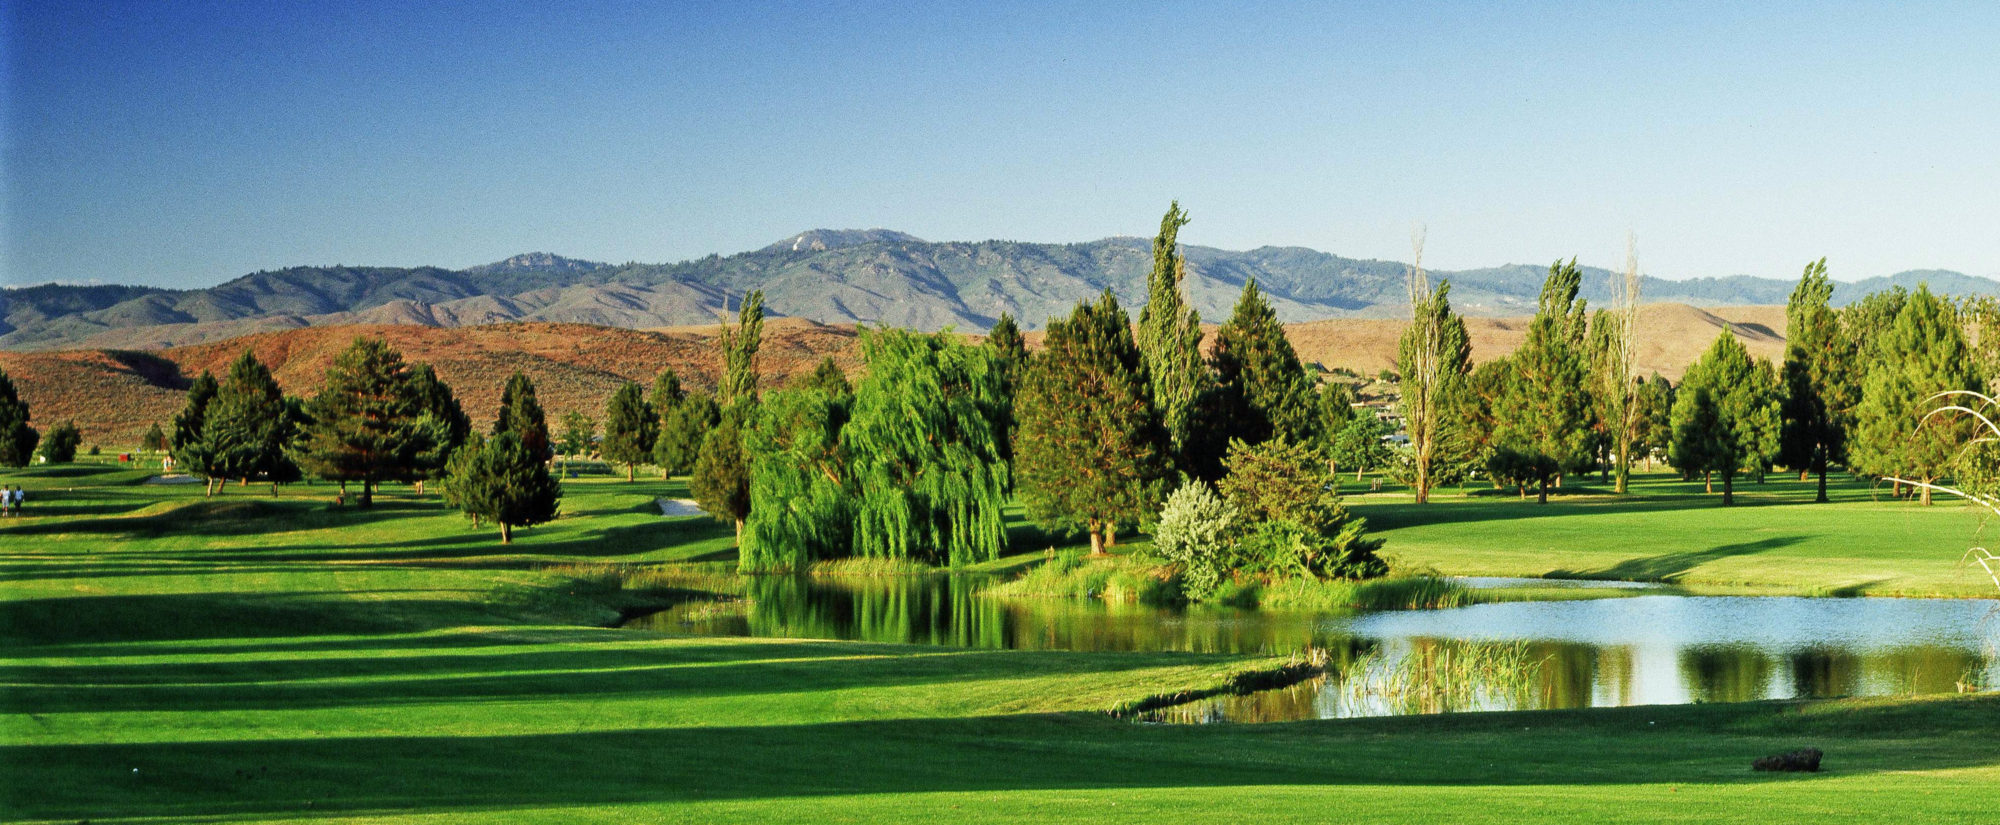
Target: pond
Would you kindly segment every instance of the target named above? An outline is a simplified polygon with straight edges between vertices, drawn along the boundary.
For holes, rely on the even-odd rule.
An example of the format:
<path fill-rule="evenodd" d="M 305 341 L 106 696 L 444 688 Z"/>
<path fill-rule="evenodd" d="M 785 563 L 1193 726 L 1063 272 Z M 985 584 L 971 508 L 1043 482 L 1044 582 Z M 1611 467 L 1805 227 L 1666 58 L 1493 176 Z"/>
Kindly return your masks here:
<path fill-rule="evenodd" d="M 1329 675 L 1283 689 L 1212 699 L 1153 712 L 1148 719 L 1174 722 L 1271 721 L 1471 710 L 1534 709 L 1951 692 L 2000 684 L 2000 601 L 1974 600 L 1690 596 L 1645 594 L 1599 599 L 1487 603 L 1450 610 L 1304 613 L 1204 607 L 1172 608 L 1087 601 L 995 598 L 978 594 L 991 580 L 963 577 L 907 577 L 848 582 L 761 576 L 747 581 L 748 599 L 735 603 L 693 602 L 634 620 L 626 626 L 700 635 L 824 638 L 985 648 L 1286 654 L 1317 650 L 1329 657 Z"/>

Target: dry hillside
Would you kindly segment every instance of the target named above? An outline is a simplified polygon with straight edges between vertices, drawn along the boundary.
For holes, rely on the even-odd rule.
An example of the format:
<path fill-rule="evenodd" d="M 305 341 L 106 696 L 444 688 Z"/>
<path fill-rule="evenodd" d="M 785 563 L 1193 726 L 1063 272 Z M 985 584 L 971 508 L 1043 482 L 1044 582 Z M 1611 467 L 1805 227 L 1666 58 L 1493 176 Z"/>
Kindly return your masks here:
<path fill-rule="evenodd" d="M 708 388 L 716 383 L 715 326 L 634 330 L 576 324 L 515 323 L 464 327 L 372 325 L 288 329 L 145 353 L 110 350 L 0 352 L 0 365 L 15 381 L 39 428 L 70 418 L 84 431 L 86 443 L 132 446 L 152 421 L 166 425 L 180 405 L 188 379 L 206 369 L 219 375 L 246 347 L 268 364 L 287 393 L 309 394 L 333 357 L 357 336 L 382 336 L 413 361 L 431 362 L 478 422 L 493 419 L 504 378 L 518 368 L 533 378 L 552 423 L 574 408 L 599 418 L 604 401 L 624 379 L 648 383 L 662 366 L 671 366 L 692 386 Z M 1732 328 L 1755 355 L 1776 360 L 1782 353 L 1783 306 L 1761 306 L 1700 309 L 1680 304 L 1656 304 L 1642 307 L 1640 369 L 1677 379 L 1724 328 Z M 1303 359 L 1329 368 L 1346 367 L 1368 375 L 1393 366 L 1402 321 L 1341 319 L 1294 324 L 1287 328 Z M 830 355 L 851 372 L 858 368 L 857 331 L 853 326 L 830 326 L 797 319 L 767 320 L 761 358 L 768 386 L 780 385 Z M 1525 336 L 1526 319 L 1467 319 L 1475 360 L 1489 360 L 1511 351 Z M 1039 343 L 1040 333 L 1029 334 L 1030 346 Z"/>

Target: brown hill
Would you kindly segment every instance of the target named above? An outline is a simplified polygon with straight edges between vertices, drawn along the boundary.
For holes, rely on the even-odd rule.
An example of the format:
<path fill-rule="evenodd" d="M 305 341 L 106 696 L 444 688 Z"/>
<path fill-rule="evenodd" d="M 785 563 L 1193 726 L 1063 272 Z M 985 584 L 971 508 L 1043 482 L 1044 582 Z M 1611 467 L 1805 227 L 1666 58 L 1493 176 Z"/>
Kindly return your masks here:
<path fill-rule="evenodd" d="M 462 327 L 436 327 L 404 324 L 307 327 L 264 332 L 151 352 L 80 350 L 0 353 L 0 366 L 14 379 L 39 428 L 74 419 L 88 442 L 123 447 L 135 446 L 150 422 L 165 427 L 181 404 L 187 380 L 205 370 L 221 374 L 246 348 L 258 354 L 288 393 L 309 394 L 336 354 L 358 336 L 382 336 L 411 360 L 432 363 L 477 422 L 491 422 L 505 378 L 517 368 L 532 377 L 553 426 L 571 409 L 600 419 L 604 401 L 626 379 L 648 384 L 662 366 L 671 366 L 689 385 L 712 389 L 717 378 L 713 325 L 636 330 L 568 323 L 511 323 Z M 1701 309 L 1679 304 L 1653 304 L 1641 309 L 1639 366 L 1677 379 L 1725 327 L 1734 331 L 1757 356 L 1776 360 L 1782 353 L 1783 306 L 1760 306 Z M 1287 329 L 1304 360 L 1329 368 L 1344 367 L 1369 375 L 1393 367 L 1401 321 L 1345 319 L 1292 324 Z M 857 328 L 782 317 L 767 321 L 760 357 L 768 386 L 779 386 L 829 355 L 852 372 L 859 367 Z M 1476 360 L 1485 361 L 1511 352 L 1525 336 L 1526 319 L 1467 318 Z M 1039 344 L 1040 333 L 1029 333 L 1030 345 Z"/>

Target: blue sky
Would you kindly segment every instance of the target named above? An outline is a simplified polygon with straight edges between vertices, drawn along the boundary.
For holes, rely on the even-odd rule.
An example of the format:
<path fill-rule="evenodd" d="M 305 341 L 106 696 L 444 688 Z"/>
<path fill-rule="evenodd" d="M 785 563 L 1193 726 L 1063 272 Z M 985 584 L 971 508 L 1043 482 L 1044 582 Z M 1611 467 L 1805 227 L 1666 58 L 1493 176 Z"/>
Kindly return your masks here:
<path fill-rule="evenodd" d="M 754 248 L 807 228 L 890 227 L 935 240 L 1075 241 L 1152 232 L 1169 198 L 1193 212 L 1183 242 L 1227 248 L 1298 244 L 1350 256 L 1408 260 L 1411 226 L 1428 226 L 1427 263 L 1443 269 L 1569 258 L 1616 266 L 1631 230 L 1648 273 L 1671 278 L 1742 273 L 1789 278 L 1822 254 L 1843 280 L 1923 267 L 2000 274 L 2000 6 L 1704 4 L 1103 4 L 91 3 L 7 3 L 0 168 L 5 201 L 0 282 L 95 281 L 201 286 L 260 269 L 306 264 L 475 265 L 533 249 L 598 260 L 663 262 Z"/>

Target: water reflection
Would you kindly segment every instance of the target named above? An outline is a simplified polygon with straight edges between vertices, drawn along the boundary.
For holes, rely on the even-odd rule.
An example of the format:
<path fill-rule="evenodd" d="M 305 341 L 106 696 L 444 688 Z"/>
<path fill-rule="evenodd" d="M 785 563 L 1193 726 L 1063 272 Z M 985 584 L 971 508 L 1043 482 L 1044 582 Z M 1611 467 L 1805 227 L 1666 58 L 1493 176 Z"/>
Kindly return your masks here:
<path fill-rule="evenodd" d="M 1820 599 L 1648 595 L 1602 600 L 1494 603 L 1450 610 L 1331 614 L 1268 612 L 1199 607 L 1180 609 L 1061 600 L 1004 600 L 978 595 L 987 580 L 960 577 L 898 578 L 848 582 L 761 576 L 748 582 L 747 600 L 733 605 L 691 604 L 633 621 L 631 626 L 693 634 L 845 639 L 985 648 L 1286 654 L 1313 648 L 1330 652 L 1334 675 L 1283 690 L 1211 700 L 1154 714 L 1166 721 L 1264 721 L 1484 709 L 1531 709 L 1947 692 L 2000 682 L 1993 649 L 2000 644 L 2000 625 L 1991 600 Z M 1496 669 L 1480 657 L 1502 648 L 1519 652 L 1520 667 Z"/>

